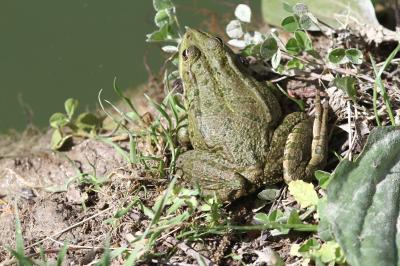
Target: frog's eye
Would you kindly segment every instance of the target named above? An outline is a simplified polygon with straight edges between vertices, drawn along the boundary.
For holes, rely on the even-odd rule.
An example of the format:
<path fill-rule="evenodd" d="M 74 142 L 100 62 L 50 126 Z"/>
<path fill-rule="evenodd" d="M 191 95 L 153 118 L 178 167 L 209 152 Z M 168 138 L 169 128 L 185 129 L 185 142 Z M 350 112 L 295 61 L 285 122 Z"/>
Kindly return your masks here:
<path fill-rule="evenodd" d="M 197 58 L 200 54 L 200 52 L 196 47 L 192 46 L 191 46 L 184 50 L 183 49 L 182 56 L 183 60 L 185 61 L 189 59 L 193 59 Z"/>
<path fill-rule="evenodd" d="M 222 39 L 219 37 L 215 37 L 215 41 L 216 39 L 222 46 L 223 42 Z"/>

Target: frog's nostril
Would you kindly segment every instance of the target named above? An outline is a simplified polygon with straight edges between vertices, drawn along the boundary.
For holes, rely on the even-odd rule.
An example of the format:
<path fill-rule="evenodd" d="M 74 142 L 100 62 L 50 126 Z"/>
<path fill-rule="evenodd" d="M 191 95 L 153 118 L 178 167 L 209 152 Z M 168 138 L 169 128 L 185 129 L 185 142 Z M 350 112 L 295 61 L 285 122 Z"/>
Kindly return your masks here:
<path fill-rule="evenodd" d="M 183 50 L 182 55 L 184 61 L 185 59 L 185 61 L 190 58 L 195 59 L 199 56 L 200 52 L 196 47 L 192 46 L 188 47 L 187 49 Z"/>

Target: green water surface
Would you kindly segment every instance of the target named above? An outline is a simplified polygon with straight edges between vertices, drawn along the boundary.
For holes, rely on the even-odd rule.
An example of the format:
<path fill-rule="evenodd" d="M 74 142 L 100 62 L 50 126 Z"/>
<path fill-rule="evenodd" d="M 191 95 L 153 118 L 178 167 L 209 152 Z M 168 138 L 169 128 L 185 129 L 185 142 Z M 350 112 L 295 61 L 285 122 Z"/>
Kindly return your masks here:
<path fill-rule="evenodd" d="M 63 102 L 71 96 L 80 100 L 82 110 L 86 108 L 95 108 L 98 91 L 103 88 L 103 98 L 116 99 L 111 87 L 115 76 L 121 88 L 134 87 L 146 81 L 148 76 L 143 63 L 145 57 L 156 73 L 164 59 L 158 45 L 145 43 L 145 34 L 156 29 L 153 20 L 155 12 L 152 6 L 152 0 L 33 0 L 0 0 L 0 132 L 9 128 L 24 129 L 31 116 L 24 110 L 33 110 L 32 122 L 41 127 L 47 126 L 50 115 L 55 112 L 63 110 Z M 211 22 L 211 13 L 221 14 L 219 18 L 232 19 L 235 5 L 244 1 L 177 0 L 178 15 L 183 25 L 198 27 L 208 21 Z M 252 6 L 258 5 L 259 1 L 252 1 Z"/>

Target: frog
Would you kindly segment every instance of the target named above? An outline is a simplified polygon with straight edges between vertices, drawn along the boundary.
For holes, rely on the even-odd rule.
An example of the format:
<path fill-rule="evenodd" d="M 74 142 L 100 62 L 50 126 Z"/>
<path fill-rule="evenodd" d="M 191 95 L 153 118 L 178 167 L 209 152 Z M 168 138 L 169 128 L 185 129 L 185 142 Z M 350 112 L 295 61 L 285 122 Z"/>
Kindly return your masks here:
<path fill-rule="evenodd" d="M 288 183 L 294 180 L 310 180 L 314 172 L 326 164 L 327 136 L 327 104 L 321 105 L 319 93 L 315 96 L 315 119 L 300 111 L 284 115 L 274 87 L 271 82 L 259 82 L 247 72 L 241 59 L 232 49 L 219 38 L 203 31 L 187 28 L 179 47 L 179 73 L 183 86 L 184 105 L 187 111 L 187 133 L 193 149 L 183 152 L 176 161 L 177 174 L 194 186 L 198 186 L 204 195 L 212 195 L 224 202 L 230 202 L 254 192 L 263 187 L 284 181 Z"/>

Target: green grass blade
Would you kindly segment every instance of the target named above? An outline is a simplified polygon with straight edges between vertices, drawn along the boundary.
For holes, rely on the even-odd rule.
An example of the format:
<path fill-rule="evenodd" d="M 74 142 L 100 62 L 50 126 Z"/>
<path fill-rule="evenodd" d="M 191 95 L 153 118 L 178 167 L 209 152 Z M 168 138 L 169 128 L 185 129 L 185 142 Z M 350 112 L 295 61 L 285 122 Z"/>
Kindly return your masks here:
<path fill-rule="evenodd" d="M 66 253 L 68 249 L 68 245 L 66 241 L 65 241 L 63 246 L 62 248 L 59 252 L 57 256 L 57 258 L 56 265 L 58 266 L 62 266 Z"/>
<path fill-rule="evenodd" d="M 132 111 L 141 123 L 144 124 L 144 122 L 134 106 L 130 99 L 124 95 L 122 91 L 117 85 L 117 79 L 115 76 L 114 80 L 113 85 L 114 90 L 119 97 L 130 107 Z"/>
<path fill-rule="evenodd" d="M 373 87 L 373 108 L 376 121 L 378 126 L 381 126 L 381 122 L 379 116 L 377 108 L 377 99 L 378 95 L 377 88 L 377 84 L 375 83 Z M 375 73 L 377 72 L 376 63 L 374 59 L 371 54 L 369 54 L 370 60 L 371 61 L 374 72 Z"/>
<path fill-rule="evenodd" d="M 385 61 L 381 68 L 378 70 L 376 65 L 374 61 L 372 59 L 371 62 L 373 66 L 375 77 L 375 83 L 380 89 L 381 94 L 384 100 L 390 120 L 392 125 L 395 126 L 395 121 L 393 113 L 391 106 L 389 97 L 386 90 L 381 78 L 382 75 L 384 71 L 387 67 L 392 61 L 400 49 L 400 42 L 399 42 L 395 49 L 394 49 Z"/>

